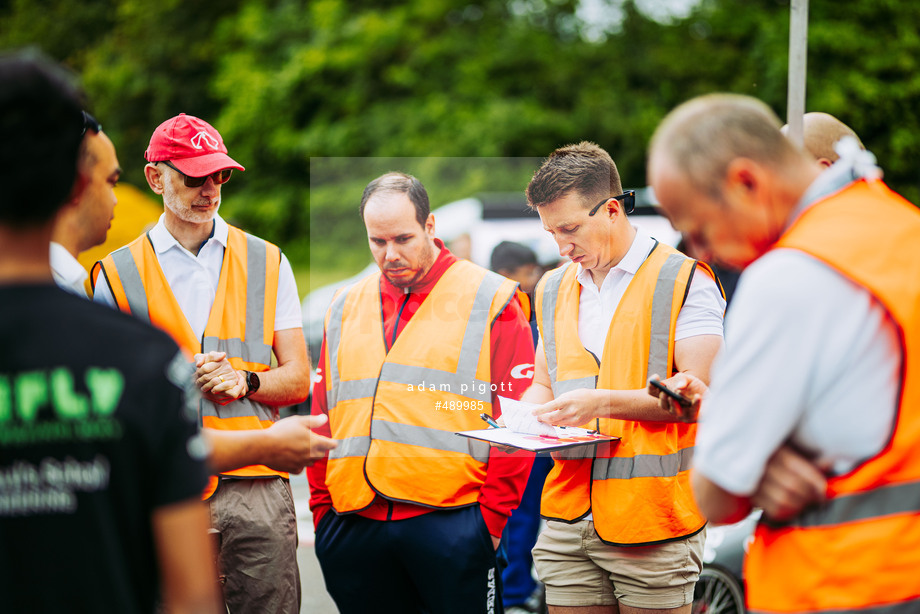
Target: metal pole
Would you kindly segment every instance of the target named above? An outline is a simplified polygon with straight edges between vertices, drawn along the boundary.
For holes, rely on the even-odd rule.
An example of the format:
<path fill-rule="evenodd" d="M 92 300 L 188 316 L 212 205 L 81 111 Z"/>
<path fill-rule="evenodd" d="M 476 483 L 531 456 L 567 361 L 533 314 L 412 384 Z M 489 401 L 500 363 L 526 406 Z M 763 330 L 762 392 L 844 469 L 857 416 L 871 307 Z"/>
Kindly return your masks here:
<path fill-rule="evenodd" d="M 807 57 L 808 21 L 808 0 L 792 0 L 790 10 L 789 55 L 788 84 L 787 111 L 788 136 L 793 143 L 803 147 L 803 117 L 805 109 Z"/>

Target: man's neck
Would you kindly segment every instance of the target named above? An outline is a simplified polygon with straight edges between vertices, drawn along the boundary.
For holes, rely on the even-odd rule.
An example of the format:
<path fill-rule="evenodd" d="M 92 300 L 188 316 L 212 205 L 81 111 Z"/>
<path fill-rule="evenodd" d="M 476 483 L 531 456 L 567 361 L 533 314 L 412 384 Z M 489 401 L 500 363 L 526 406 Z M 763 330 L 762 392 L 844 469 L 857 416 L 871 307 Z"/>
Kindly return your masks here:
<path fill-rule="evenodd" d="M 0 226 L 0 285 L 9 285 L 17 283 L 51 283 L 53 279 L 50 266 L 50 253 L 51 226 L 47 225 L 40 228 L 23 229 Z"/>
<path fill-rule="evenodd" d="M 75 235 L 72 233 L 58 231 L 58 227 L 57 226 L 51 240 L 61 246 L 76 259 L 78 257 L 82 250 L 79 249 Z"/>
<path fill-rule="evenodd" d="M 81 252 L 89 248 L 89 246 L 80 246 L 80 236 L 79 213 L 71 204 L 67 204 L 58 215 L 54 224 L 52 234 L 51 241 L 57 243 L 63 247 L 76 259 Z"/>
<path fill-rule="evenodd" d="M 201 247 L 204 243 L 211 235 L 214 228 L 215 222 L 213 218 L 207 222 L 197 223 L 186 222 L 175 217 L 167 210 L 164 220 L 164 224 L 168 232 L 178 241 L 180 245 L 194 255 L 197 255 Z"/>
<path fill-rule="evenodd" d="M 624 224 L 618 225 L 614 227 L 611 239 L 611 243 L 613 250 L 607 261 L 599 263 L 597 267 L 587 271 L 599 290 L 610 270 L 619 264 L 628 252 L 635 239 L 636 234 L 636 230 L 628 221 Z"/>

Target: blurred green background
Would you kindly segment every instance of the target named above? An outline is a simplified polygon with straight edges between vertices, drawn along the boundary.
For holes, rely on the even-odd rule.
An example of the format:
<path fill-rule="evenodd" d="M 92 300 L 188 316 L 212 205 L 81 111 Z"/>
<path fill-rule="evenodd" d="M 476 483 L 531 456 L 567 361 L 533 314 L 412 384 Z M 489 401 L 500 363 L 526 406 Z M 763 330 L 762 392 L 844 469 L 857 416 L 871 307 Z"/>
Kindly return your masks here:
<path fill-rule="evenodd" d="M 693 96 L 716 90 L 756 95 L 785 118 L 789 4 L 780 0 L 409 0 L 402 1 L 286 0 L 159 0 L 0 0 L 0 49 L 35 45 L 81 74 L 91 107 L 117 146 L 127 182 L 143 187 L 143 152 L 153 128 L 180 111 L 206 118 L 221 131 L 232 155 L 248 168 L 225 187 L 222 213 L 249 230 L 280 245 L 294 264 L 301 293 L 354 273 L 370 260 L 357 207 L 362 187 L 377 174 L 378 162 L 362 167 L 355 158 L 431 157 L 413 168 L 432 193 L 432 207 L 485 190 L 524 190 L 531 168 L 489 178 L 473 165 L 459 172 L 436 158 L 542 157 L 560 145 L 588 138 L 612 153 L 627 186 L 645 185 L 645 149 L 656 124 L 671 107 Z M 830 112 L 853 127 L 879 159 L 890 185 L 916 203 L 920 200 L 920 8 L 915 0 L 811 0 L 806 109 Z"/>

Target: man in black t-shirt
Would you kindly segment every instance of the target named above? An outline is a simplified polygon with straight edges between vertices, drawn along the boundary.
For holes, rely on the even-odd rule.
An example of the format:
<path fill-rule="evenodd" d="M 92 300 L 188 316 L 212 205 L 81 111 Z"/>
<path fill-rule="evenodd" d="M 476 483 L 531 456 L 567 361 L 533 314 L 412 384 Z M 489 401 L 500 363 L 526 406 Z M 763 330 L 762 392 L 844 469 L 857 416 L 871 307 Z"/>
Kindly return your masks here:
<path fill-rule="evenodd" d="M 75 184 L 78 149 L 85 138 L 100 172 L 90 178 L 100 190 L 112 189 L 119 173 L 113 147 L 85 130 L 80 93 L 55 67 L 36 57 L 18 55 L 0 59 L 0 273 L 0 612 L 153 612 L 160 600 L 169 612 L 218 612 L 219 608 L 215 569 L 206 535 L 209 514 L 198 498 L 207 474 L 201 459 L 206 451 L 196 432 L 197 401 L 187 362 L 167 334 L 62 291 L 53 284 L 49 260 L 49 243 L 56 213 L 74 189 L 86 189 Z"/>

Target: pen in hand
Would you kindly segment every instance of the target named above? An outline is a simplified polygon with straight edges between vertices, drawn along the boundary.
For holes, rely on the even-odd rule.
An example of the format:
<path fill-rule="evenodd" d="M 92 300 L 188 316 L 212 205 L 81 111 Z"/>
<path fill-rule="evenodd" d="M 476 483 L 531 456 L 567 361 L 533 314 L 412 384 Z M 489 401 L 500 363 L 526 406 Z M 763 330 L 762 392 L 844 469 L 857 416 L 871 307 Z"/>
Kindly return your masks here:
<path fill-rule="evenodd" d="M 485 413 L 481 413 L 480 418 L 487 423 L 490 427 L 495 428 L 501 428 L 494 420 Z"/>

